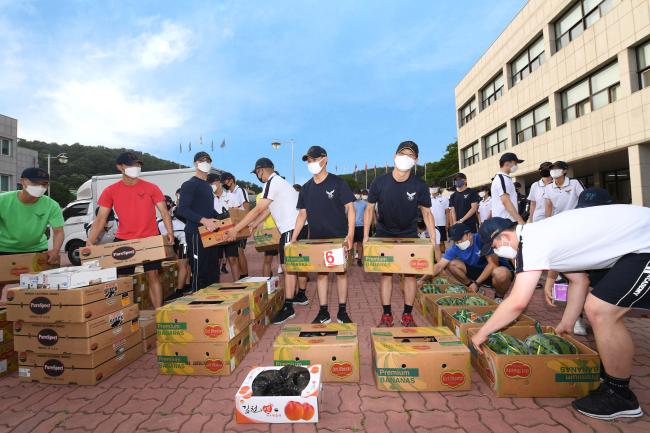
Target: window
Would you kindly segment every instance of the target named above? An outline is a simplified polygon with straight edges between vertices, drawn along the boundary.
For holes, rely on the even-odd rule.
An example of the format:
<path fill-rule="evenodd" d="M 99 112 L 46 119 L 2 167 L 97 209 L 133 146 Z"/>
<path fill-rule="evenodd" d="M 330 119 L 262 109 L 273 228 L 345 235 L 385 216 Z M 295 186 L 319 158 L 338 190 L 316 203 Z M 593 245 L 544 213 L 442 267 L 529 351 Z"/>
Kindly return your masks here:
<path fill-rule="evenodd" d="M 473 164 L 477 163 L 479 160 L 479 149 L 478 142 L 474 142 L 474 143 L 463 149 L 462 148 L 462 152 L 463 168 Z"/>
<path fill-rule="evenodd" d="M 573 177 L 580 182 L 585 189 L 595 186 L 594 180 L 594 176 L 592 175 L 585 175 L 587 176 L 583 176 Z"/>
<path fill-rule="evenodd" d="M 503 95 L 503 74 L 501 73 L 493 80 L 485 86 L 481 92 L 481 105 L 483 109 L 490 105 Z"/>
<path fill-rule="evenodd" d="M 566 90 L 561 94 L 562 106 L 562 114 L 563 122 L 567 122 L 606 105 L 617 100 L 617 96 L 620 85 L 618 71 L 618 64 L 615 62 Z"/>
<path fill-rule="evenodd" d="M 505 125 L 492 133 L 484 137 L 484 152 L 485 158 L 492 156 L 499 153 L 507 148 L 507 129 Z"/>
<path fill-rule="evenodd" d="M 12 140 L 5 138 L 1 138 L 0 136 L 0 154 L 3 155 L 10 156 L 11 152 L 11 146 Z"/>
<path fill-rule="evenodd" d="M 9 175 L 0 175 L 0 192 L 5 192 L 9 191 L 10 177 Z"/>
<path fill-rule="evenodd" d="M 550 110 L 548 100 L 542 104 L 517 118 L 515 122 L 516 132 L 516 143 L 519 144 L 538 135 L 542 134 L 550 129 Z"/>
<path fill-rule="evenodd" d="M 511 70 L 512 84 L 513 86 L 526 77 L 540 66 L 544 61 L 544 44 L 543 37 L 541 36 L 528 46 L 515 60 L 511 62 Z"/>
<path fill-rule="evenodd" d="M 89 203 L 80 203 L 69 206 L 64 209 L 62 213 L 65 222 L 72 217 L 84 216 L 88 214 Z"/>
<path fill-rule="evenodd" d="M 639 77 L 639 82 L 641 90 L 649 85 L 650 85 L 650 41 L 649 41 L 637 48 L 637 65 Z"/>
<path fill-rule="evenodd" d="M 467 123 L 476 116 L 476 101 L 474 97 L 460 109 L 460 125 L 461 127 Z"/>
<path fill-rule="evenodd" d="M 558 51 L 567 45 L 576 38 L 613 8 L 614 0 L 580 0 L 561 17 L 555 23 L 556 51 Z"/>
<path fill-rule="evenodd" d="M 610 194 L 614 202 L 620 204 L 631 204 L 632 200 L 631 195 L 631 187 L 630 182 L 629 169 L 619 169 L 610 171 L 603 172 L 603 183 L 604 187 Z"/>

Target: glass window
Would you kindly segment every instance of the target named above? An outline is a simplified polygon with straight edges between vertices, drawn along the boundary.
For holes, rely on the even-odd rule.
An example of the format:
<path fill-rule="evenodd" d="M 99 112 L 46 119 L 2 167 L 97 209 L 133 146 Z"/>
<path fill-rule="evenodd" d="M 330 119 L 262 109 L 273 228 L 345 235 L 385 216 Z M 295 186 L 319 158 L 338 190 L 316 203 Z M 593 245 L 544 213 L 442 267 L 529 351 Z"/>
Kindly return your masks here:
<path fill-rule="evenodd" d="M 603 172 L 603 186 L 610 194 L 614 202 L 620 204 L 631 204 L 632 200 L 631 195 L 631 187 L 630 182 L 629 169 L 620 169 Z"/>
<path fill-rule="evenodd" d="M 561 93 L 562 111 L 562 115 L 564 123 L 587 114 L 592 111 L 602 107 L 617 100 L 619 87 L 620 87 L 617 62 L 615 62 L 602 69 Z"/>
<path fill-rule="evenodd" d="M 505 125 L 499 129 L 488 135 L 484 137 L 484 154 L 486 158 L 499 153 L 507 148 L 507 129 Z"/>
<path fill-rule="evenodd" d="M 8 156 L 10 156 L 11 150 L 11 146 L 12 140 L 11 140 L 4 138 L 0 138 L 0 154 Z"/>
<path fill-rule="evenodd" d="M 580 35 L 603 16 L 612 9 L 615 0 L 580 0 L 555 22 L 556 49 L 558 51 Z"/>
<path fill-rule="evenodd" d="M 580 182 L 585 189 L 595 186 L 594 181 L 594 176 L 592 175 L 588 175 L 579 177 L 581 176 L 573 177 Z"/>
<path fill-rule="evenodd" d="M 515 120 L 516 134 L 516 143 L 518 144 L 536 136 L 542 134 L 550 129 L 550 110 L 548 101 L 545 101 L 544 103 L 520 116 Z"/>
<path fill-rule="evenodd" d="M 476 113 L 476 101 L 474 97 L 460 109 L 460 125 L 463 126 L 473 118 L 475 117 Z"/>
<path fill-rule="evenodd" d="M 8 175 L 0 175 L 0 192 L 4 192 L 9 191 L 10 176 Z"/>
<path fill-rule="evenodd" d="M 640 88 L 646 88 L 650 83 L 650 40 L 637 48 L 637 62 L 640 85 Z"/>
<path fill-rule="evenodd" d="M 543 37 L 541 36 L 531 43 L 516 59 L 511 62 L 511 80 L 513 85 L 514 85 L 523 79 L 540 66 L 544 60 L 544 46 Z"/>
<path fill-rule="evenodd" d="M 481 92 L 482 106 L 483 109 L 488 106 L 499 98 L 503 95 L 503 74 L 499 74 L 496 78 L 486 85 Z"/>
<path fill-rule="evenodd" d="M 463 168 L 473 164 L 477 163 L 479 160 L 479 149 L 478 142 L 474 142 L 474 143 L 463 149 L 462 150 Z"/>
<path fill-rule="evenodd" d="M 89 203 L 78 203 L 65 208 L 62 213 L 65 221 L 72 217 L 84 216 L 88 213 Z"/>

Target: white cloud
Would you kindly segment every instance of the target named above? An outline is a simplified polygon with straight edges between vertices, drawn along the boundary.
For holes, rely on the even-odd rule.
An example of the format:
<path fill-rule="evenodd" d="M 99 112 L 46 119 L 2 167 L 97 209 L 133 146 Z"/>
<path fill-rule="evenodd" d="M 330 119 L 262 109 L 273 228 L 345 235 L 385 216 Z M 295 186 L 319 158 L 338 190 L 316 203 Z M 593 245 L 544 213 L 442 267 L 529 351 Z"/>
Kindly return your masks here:
<path fill-rule="evenodd" d="M 183 59 L 188 52 L 192 33 L 189 29 L 171 22 L 164 21 L 160 32 L 151 34 L 147 33 L 141 35 L 132 41 L 132 46 L 134 54 L 139 61 L 141 65 L 147 68 L 153 68 L 179 60 Z"/>

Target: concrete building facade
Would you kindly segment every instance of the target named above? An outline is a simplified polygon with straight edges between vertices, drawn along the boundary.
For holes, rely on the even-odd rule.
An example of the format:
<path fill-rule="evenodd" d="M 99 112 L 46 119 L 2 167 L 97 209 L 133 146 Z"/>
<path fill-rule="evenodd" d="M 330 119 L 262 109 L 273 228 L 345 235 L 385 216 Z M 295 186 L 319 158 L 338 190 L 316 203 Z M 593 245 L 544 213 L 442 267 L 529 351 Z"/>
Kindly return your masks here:
<path fill-rule="evenodd" d="M 38 167 L 38 152 L 17 146 L 17 120 L 8 116 L 0 115 L 0 192 L 16 190 L 20 175 L 25 168 L 32 167 Z"/>
<path fill-rule="evenodd" d="M 469 184 L 473 186 L 488 184 L 499 169 L 499 155 L 508 150 L 526 161 L 520 165 L 516 178 L 526 186 L 538 179 L 537 170 L 541 162 L 563 160 L 570 164 L 569 176 L 578 178 L 585 186 L 600 186 L 608 189 L 617 202 L 650 206 L 650 0 L 530 0 L 455 88 L 460 170 L 468 176 Z"/>

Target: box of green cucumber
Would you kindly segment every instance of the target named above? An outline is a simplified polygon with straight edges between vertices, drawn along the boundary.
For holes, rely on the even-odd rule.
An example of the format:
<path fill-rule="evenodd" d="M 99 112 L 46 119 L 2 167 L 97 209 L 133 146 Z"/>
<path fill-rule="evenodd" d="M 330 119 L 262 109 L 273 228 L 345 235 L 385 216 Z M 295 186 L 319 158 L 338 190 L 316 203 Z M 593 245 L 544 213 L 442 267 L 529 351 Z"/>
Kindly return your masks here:
<path fill-rule="evenodd" d="M 472 365 L 482 378 L 493 390 L 497 397 L 578 397 L 586 395 L 599 386 L 600 362 L 598 354 L 590 348 L 567 335 L 558 336 L 552 327 L 542 327 L 537 322 L 535 326 L 514 326 L 490 335 L 486 343 L 482 346 L 483 354 L 479 354 L 470 343 Z M 469 341 L 479 328 L 472 328 L 467 331 Z"/>
<path fill-rule="evenodd" d="M 468 345 L 467 330 L 473 328 L 479 328 L 492 316 L 498 305 L 489 305 L 487 306 L 462 306 L 444 307 L 441 311 L 443 325 L 452 330 L 461 340 L 464 344 Z M 533 326 L 536 321 L 532 318 L 522 313 L 511 326 Z"/>

